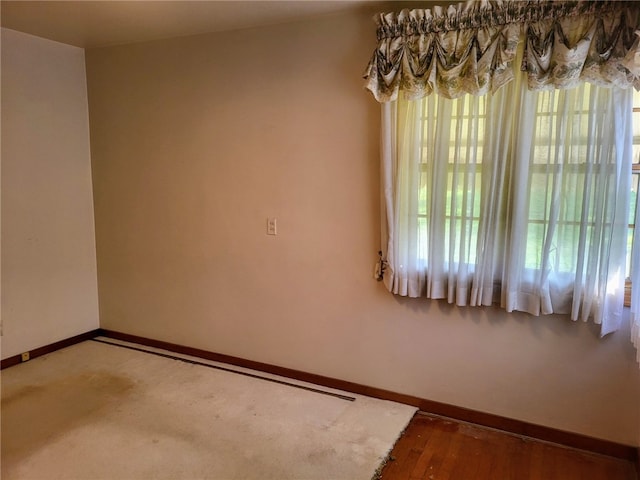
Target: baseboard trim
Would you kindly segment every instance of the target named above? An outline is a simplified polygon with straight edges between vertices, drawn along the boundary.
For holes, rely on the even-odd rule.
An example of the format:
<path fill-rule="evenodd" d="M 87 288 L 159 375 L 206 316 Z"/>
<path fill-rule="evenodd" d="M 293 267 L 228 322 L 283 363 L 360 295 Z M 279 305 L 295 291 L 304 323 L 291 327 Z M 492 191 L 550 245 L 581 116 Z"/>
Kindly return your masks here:
<path fill-rule="evenodd" d="M 238 366 L 327 387 L 414 406 L 423 411 L 516 434 L 630 461 L 637 465 L 640 475 L 640 448 L 571 432 L 564 431 L 509 418 L 430 400 L 333 378 L 218 353 L 105 329 L 100 329 L 97 335 L 166 350 L 177 353 Z"/>
<path fill-rule="evenodd" d="M 28 351 L 29 357 L 28 361 L 38 357 L 73 345 L 94 338 L 100 334 L 100 329 L 97 329 L 65 339 Z M 22 359 L 22 353 L 2 360 L 0 361 L 0 370 L 22 363 L 24 363 Z"/>

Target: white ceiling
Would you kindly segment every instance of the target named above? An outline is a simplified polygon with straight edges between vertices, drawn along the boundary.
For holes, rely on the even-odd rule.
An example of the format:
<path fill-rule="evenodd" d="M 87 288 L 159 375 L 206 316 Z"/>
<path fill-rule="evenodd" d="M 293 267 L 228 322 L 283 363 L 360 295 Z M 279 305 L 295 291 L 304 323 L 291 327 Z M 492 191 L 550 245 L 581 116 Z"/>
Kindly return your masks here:
<path fill-rule="evenodd" d="M 315 0 L 263 1 L 245 0 L 225 1 L 215 0 L 203 1 L 181 0 L 166 1 L 148 0 L 124 1 L 107 0 L 93 1 L 8 1 L 2 0 L 0 21 L 3 27 L 85 48 L 91 48 L 211 32 L 253 27 L 288 22 L 355 9 L 373 8 L 384 3 L 370 0 L 345 0 L 337 1 Z"/>

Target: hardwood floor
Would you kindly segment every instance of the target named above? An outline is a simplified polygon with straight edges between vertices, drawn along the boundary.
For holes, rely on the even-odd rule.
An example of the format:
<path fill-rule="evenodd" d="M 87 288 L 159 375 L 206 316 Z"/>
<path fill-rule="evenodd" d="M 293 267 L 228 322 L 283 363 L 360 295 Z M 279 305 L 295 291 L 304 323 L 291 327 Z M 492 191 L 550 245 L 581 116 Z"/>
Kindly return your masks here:
<path fill-rule="evenodd" d="M 632 462 L 573 449 L 441 417 L 419 412 L 413 419 L 391 453 L 391 457 L 381 473 L 381 480 L 637 480 L 635 469 Z"/>

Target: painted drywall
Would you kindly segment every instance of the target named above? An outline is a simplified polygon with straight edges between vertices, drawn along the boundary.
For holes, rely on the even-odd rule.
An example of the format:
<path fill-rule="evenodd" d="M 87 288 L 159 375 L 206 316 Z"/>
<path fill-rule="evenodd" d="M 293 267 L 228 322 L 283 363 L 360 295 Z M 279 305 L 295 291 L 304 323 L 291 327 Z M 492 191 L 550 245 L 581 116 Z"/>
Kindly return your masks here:
<path fill-rule="evenodd" d="M 536 318 L 523 314 L 507 314 L 498 308 L 460 309 L 442 302 L 396 298 L 372 277 L 379 244 L 379 106 L 363 88 L 362 74 L 376 43 L 371 11 L 333 16 L 309 22 L 90 50 L 87 59 L 99 281 L 101 327 L 297 369 L 633 445 L 637 444 L 640 386 L 628 329 L 600 340 L 593 324 L 573 323 L 563 316 Z M 267 217 L 277 217 L 278 235 L 266 235 Z"/>
<path fill-rule="evenodd" d="M 1 103 L 2 167 L 2 359 L 99 327 L 97 281 L 87 99 L 84 50 L 6 29 L 2 29 Z"/>

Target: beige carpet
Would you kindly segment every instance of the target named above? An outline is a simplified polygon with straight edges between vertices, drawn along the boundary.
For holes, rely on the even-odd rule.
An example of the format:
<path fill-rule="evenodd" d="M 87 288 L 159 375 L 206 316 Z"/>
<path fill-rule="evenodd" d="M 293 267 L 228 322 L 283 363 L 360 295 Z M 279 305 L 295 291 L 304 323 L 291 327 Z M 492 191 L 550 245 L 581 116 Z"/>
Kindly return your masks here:
<path fill-rule="evenodd" d="M 269 375 L 196 359 L 206 364 L 263 376 L 271 381 L 93 341 L 88 341 L 2 371 L 1 462 L 2 479 L 87 479 L 321 479 L 370 480 L 415 412 L 413 407 L 319 387 Z M 309 387 L 323 392 L 299 388 Z"/>

